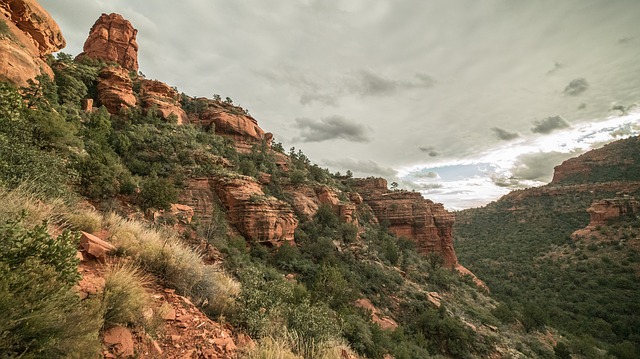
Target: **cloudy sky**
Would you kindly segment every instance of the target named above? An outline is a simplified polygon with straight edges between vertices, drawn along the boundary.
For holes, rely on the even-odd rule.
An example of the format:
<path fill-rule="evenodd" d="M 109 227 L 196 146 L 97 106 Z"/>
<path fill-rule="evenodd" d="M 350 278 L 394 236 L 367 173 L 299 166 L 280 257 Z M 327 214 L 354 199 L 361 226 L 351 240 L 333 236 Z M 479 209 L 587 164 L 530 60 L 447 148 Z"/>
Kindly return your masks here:
<path fill-rule="evenodd" d="M 149 78 L 159 79 L 192 96 L 228 96 L 246 109 L 287 148 L 294 146 L 333 172 L 351 170 L 358 176 L 375 175 L 398 181 L 403 188 L 414 189 L 453 210 L 482 205 L 516 188 L 543 184 L 551 179 L 553 167 L 566 159 L 615 139 L 638 133 L 640 102 L 640 0 L 547 0 L 525 1 L 497 0 L 299 0 L 181 0 L 39 0 L 59 24 L 68 43 L 65 53 L 78 54 L 93 22 L 103 13 L 119 12 L 138 29 L 140 70 Z"/>

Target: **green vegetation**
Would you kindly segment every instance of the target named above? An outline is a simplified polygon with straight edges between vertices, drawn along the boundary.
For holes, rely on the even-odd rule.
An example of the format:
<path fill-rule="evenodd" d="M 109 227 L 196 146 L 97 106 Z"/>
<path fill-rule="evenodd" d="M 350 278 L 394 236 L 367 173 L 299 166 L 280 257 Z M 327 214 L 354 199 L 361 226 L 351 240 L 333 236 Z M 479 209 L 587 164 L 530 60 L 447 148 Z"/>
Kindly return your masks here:
<path fill-rule="evenodd" d="M 213 126 L 179 125 L 136 107 L 110 115 L 104 107 L 87 112 L 81 110 L 80 101 L 95 97 L 97 73 L 103 64 L 87 60 L 75 62 L 65 53 L 50 61 L 56 80 L 42 76 L 21 91 L 0 82 L 0 199 L 4 204 L 0 211 L 0 310 L 9 320 L 0 325 L 0 352 L 9 357 L 92 357 L 99 349 L 98 332 L 116 324 L 144 328 L 150 324 L 143 314 L 149 301 L 145 285 L 153 280 L 188 297 L 209 316 L 231 324 L 254 337 L 261 344 L 249 357 L 339 358 L 346 347 L 367 358 L 382 358 L 388 353 L 399 359 L 439 357 L 469 358 L 490 356 L 497 345 L 527 357 L 551 357 L 555 349 L 530 334 L 542 329 L 551 320 L 534 305 L 514 308 L 510 302 L 501 305 L 475 286 L 472 281 L 442 266 L 442 257 L 420 255 L 411 241 L 393 236 L 382 224 L 377 224 L 365 204 L 355 210 L 359 225 L 343 222 L 331 206 L 321 206 L 312 218 L 303 219 L 295 233 L 296 246 L 266 247 L 231 234 L 224 209 L 215 196 L 209 205 L 211 216 L 180 224 L 181 233 L 159 223 L 149 224 L 124 218 L 136 212 L 155 213 L 175 203 L 186 182 L 195 177 L 248 175 L 265 182 L 264 195 L 252 198 L 257 202 L 272 196 L 292 204 L 292 190 L 329 187 L 347 201 L 349 177 L 333 176 L 293 147 L 287 155 L 280 144 L 258 143 L 247 153 L 237 153 L 231 141 L 215 134 Z M 81 300 L 72 288 L 78 280 L 75 230 L 97 231 L 103 229 L 110 234 L 109 241 L 117 247 L 115 262 L 107 269 L 104 293 Z M 383 330 L 369 311 L 353 304 L 365 298 L 375 306 L 378 316 L 398 325 Z M 188 114 L 201 114 L 206 103 L 182 94 L 181 102 Z M 247 112 L 218 97 L 219 106 L 237 115 Z M 609 350 L 629 354 L 630 336 Z M 579 347 L 571 341 L 573 352 L 590 350 L 588 336 Z M 81 198 L 89 199 L 97 210 L 76 205 Z M 166 211 L 158 217 L 166 224 L 177 224 Z M 66 232 L 54 238 L 47 222 Z M 437 305 L 430 297 L 435 292 L 440 299 Z M 635 287 L 623 279 L 618 285 Z M 566 347 L 555 347 L 562 356 Z M 522 323 L 522 327 L 503 323 Z"/>
<path fill-rule="evenodd" d="M 455 227 L 456 245 L 459 260 L 487 283 L 496 297 L 504 302 L 493 313 L 505 323 L 520 323 L 529 331 L 551 326 L 562 330 L 569 340 L 567 347 L 555 348 L 563 354 L 567 348 L 573 353 L 603 350 L 610 350 L 612 354 L 620 347 L 640 349 L 640 282 L 637 275 L 638 252 L 622 238 L 637 238 L 639 222 L 636 218 L 627 218 L 600 229 L 602 239 L 583 238 L 574 240 L 569 237 L 575 230 L 584 228 L 590 220 L 586 210 L 595 199 L 614 197 L 614 192 L 574 191 L 568 186 L 564 194 L 551 196 L 543 194 L 516 197 L 508 196 L 483 208 L 466 210 L 460 213 Z M 613 173 L 616 180 L 626 178 Z M 636 143 L 635 138 L 628 143 Z"/>

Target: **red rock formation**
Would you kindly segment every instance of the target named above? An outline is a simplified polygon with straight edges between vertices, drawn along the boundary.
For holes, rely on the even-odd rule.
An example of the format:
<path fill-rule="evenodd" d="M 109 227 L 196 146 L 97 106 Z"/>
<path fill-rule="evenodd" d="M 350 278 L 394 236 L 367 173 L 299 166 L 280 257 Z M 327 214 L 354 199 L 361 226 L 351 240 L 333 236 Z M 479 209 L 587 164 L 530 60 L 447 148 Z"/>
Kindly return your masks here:
<path fill-rule="evenodd" d="M 66 44 L 58 26 L 49 15 L 35 0 L 5 0 L 0 2 L 0 21 L 6 25 L 8 32 L 0 35 L 0 80 L 6 80 L 20 86 L 27 86 L 27 81 L 43 73 L 53 77 L 53 73 L 44 59 L 47 55 L 64 48 Z"/>
<path fill-rule="evenodd" d="M 227 217 L 230 223 L 246 238 L 251 241 L 279 245 L 286 242 L 293 243 L 295 231 L 298 221 L 289 205 L 273 197 L 265 195 L 259 183 L 251 177 L 242 176 L 236 178 L 226 177 L 212 178 L 211 183 L 214 190 L 227 210 Z"/>
<path fill-rule="evenodd" d="M 387 180 L 380 178 L 373 179 L 353 179 L 352 183 L 357 192 L 361 194 L 365 203 L 369 205 L 380 223 L 388 223 L 390 231 L 399 237 L 405 237 L 414 241 L 418 250 L 423 254 L 438 253 L 443 257 L 445 266 L 453 268 L 458 265 L 457 258 L 453 246 L 453 239 L 452 232 L 455 215 L 446 211 L 442 205 L 423 198 L 420 193 L 403 191 L 388 191 L 387 186 Z"/>
<path fill-rule="evenodd" d="M 386 330 L 394 330 L 398 328 L 398 324 L 391 318 L 382 314 L 372 303 L 369 299 L 365 298 L 361 298 L 354 303 L 356 307 L 360 307 L 371 312 L 371 320 L 383 329 Z"/>
<path fill-rule="evenodd" d="M 159 115 L 166 120 L 172 115 L 177 116 L 177 123 L 180 124 L 188 123 L 188 116 L 182 108 L 179 102 L 179 96 L 178 92 L 166 84 L 156 80 L 151 80 L 141 79 L 140 96 L 142 107 L 146 110 L 148 110 L 155 106 Z"/>
<path fill-rule="evenodd" d="M 115 62 L 128 71 L 138 71 L 138 60 L 137 56 L 138 48 L 136 41 L 137 30 L 133 28 L 130 22 L 118 14 L 113 13 L 111 14 L 102 14 L 94 24 L 91 29 L 88 37 L 83 46 L 83 52 L 77 56 L 82 57 L 86 56 L 95 59 L 102 60 L 106 62 Z"/>
<path fill-rule="evenodd" d="M 122 68 L 116 67 L 105 67 L 100 71 L 97 83 L 98 100 L 100 104 L 105 106 L 110 113 L 117 114 L 121 109 L 135 106 L 137 101 L 132 88 L 133 83 L 129 76 L 128 71 Z"/>
<path fill-rule="evenodd" d="M 262 130 L 255 119 L 244 112 L 242 108 L 212 100 L 198 98 L 197 101 L 204 105 L 203 111 L 192 120 L 204 126 L 214 126 L 215 133 L 233 139 L 237 150 L 241 152 L 246 153 L 250 151 L 253 145 L 258 144 L 264 141 L 270 146 L 270 141 L 273 137 L 273 135 Z"/>
<path fill-rule="evenodd" d="M 341 201 L 335 190 L 326 186 L 322 186 L 314 188 L 310 186 L 297 186 L 291 187 L 286 190 L 291 196 L 293 201 L 293 206 L 298 214 L 307 220 L 311 219 L 316 213 L 318 209 L 321 205 L 326 205 L 330 206 L 343 222 L 357 224 L 357 219 L 355 215 L 356 207 L 354 203 L 347 201 Z"/>
<path fill-rule="evenodd" d="M 628 214 L 640 213 L 640 202 L 634 198 L 628 197 L 624 198 L 604 199 L 593 202 L 591 206 L 587 210 L 590 216 L 590 222 L 587 228 L 595 228 L 598 226 L 606 225 L 608 220 L 618 218 Z"/>

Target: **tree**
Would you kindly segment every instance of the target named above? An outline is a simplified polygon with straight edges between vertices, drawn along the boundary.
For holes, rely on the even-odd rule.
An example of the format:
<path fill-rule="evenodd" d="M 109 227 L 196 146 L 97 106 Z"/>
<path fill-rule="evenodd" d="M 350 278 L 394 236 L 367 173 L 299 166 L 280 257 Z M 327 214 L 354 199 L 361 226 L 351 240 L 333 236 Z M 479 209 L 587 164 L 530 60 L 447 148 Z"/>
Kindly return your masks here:
<path fill-rule="evenodd" d="M 391 183 L 390 186 L 392 190 L 396 190 L 398 187 L 398 183 L 394 181 L 394 182 Z"/>

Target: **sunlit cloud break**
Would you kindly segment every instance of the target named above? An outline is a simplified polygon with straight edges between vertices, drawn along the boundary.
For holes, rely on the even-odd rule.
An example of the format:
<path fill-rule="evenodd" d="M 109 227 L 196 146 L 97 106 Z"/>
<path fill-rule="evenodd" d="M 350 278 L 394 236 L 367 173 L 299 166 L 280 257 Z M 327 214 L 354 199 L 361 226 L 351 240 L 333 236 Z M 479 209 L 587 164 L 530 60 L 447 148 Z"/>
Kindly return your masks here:
<path fill-rule="evenodd" d="M 508 143 L 503 143 L 473 157 L 456 160 L 443 160 L 398 170 L 398 177 L 411 188 L 419 190 L 424 196 L 437 202 L 442 202 L 450 211 L 480 206 L 498 198 L 513 189 L 543 185 L 550 181 L 554 167 L 563 161 L 614 140 L 625 138 L 640 134 L 640 111 L 627 115 L 614 117 L 598 122 L 575 124 L 570 128 L 560 129 L 548 134 L 533 134 L 519 137 Z"/>

